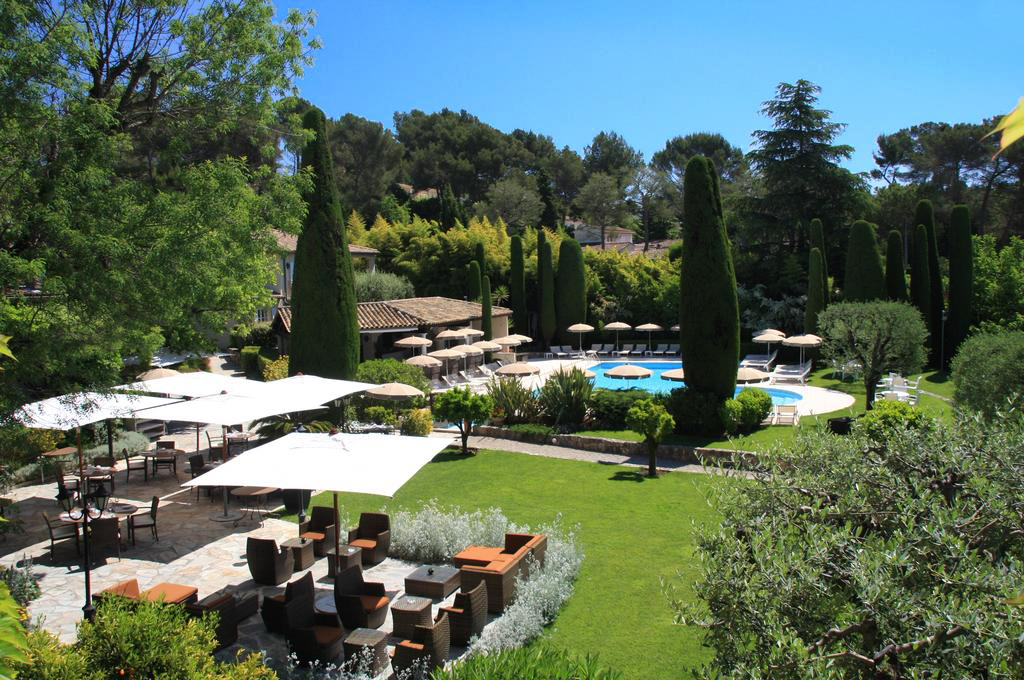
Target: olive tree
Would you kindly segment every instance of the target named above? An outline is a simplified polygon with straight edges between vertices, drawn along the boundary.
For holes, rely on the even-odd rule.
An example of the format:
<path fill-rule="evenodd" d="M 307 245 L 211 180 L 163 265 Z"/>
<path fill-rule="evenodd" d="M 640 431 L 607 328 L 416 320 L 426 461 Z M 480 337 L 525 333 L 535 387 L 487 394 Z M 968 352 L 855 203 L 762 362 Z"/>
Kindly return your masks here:
<path fill-rule="evenodd" d="M 626 423 L 631 429 L 644 436 L 644 442 L 647 448 L 649 458 L 648 477 L 657 477 L 656 459 L 657 447 L 665 436 L 672 431 L 675 422 L 673 418 L 662 405 L 652 399 L 645 399 L 639 401 L 630 407 L 626 415 Z"/>
<path fill-rule="evenodd" d="M 824 340 L 823 351 L 826 356 L 843 361 L 854 360 L 862 365 L 866 395 L 866 408 L 870 410 L 874 401 L 875 387 L 885 371 L 912 373 L 919 371 L 925 359 L 924 346 L 928 333 L 919 311 L 910 305 L 902 302 L 851 302 L 831 305 L 818 316 L 819 333 Z"/>
<path fill-rule="evenodd" d="M 674 601 L 678 621 L 705 626 L 704 643 L 714 651 L 703 677 L 782 678 L 1020 678 L 1024 672 L 1024 642 L 1021 638 L 1021 565 L 1024 560 L 1024 543 L 1019 539 L 1024 478 L 1024 420 L 1018 411 L 989 423 L 971 416 L 948 425 L 927 420 L 916 428 L 890 427 L 880 439 L 859 427 L 851 436 L 837 437 L 819 428 L 802 428 L 795 444 L 762 459 L 764 468 L 750 479 L 711 478 L 711 503 L 723 521 L 697 528 L 699 577 L 692 586 L 699 602 Z M 691 583 L 679 584 L 689 597 Z"/>
<path fill-rule="evenodd" d="M 486 394 L 475 394 L 468 387 L 451 389 L 438 395 L 435 399 L 432 410 L 436 417 L 453 423 L 458 427 L 460 434 L 463 454 L 468 454 L 468 437 L 474 424 L 484 421 L 490 417 L 494 407 L 494 401 Z"/>

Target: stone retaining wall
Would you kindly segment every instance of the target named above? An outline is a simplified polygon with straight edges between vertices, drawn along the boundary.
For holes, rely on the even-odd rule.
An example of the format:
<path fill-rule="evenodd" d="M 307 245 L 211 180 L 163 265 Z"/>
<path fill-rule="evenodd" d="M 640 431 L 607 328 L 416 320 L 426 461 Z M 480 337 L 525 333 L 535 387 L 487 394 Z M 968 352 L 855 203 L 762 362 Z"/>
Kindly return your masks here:
<path fill-rule="evenodd" d="M 543 445 L 552 445 L 599 453 L 604 453 L 628 456 L 647 456 L 647 450 L 643 443 L 572 434 L 556 434 L 544 435 L 537 433 L 516 431 L 501 427 L 485 425 L 476 425 L 473 434 Z M 738 452 L 727 449 L 696 447 L 663 444 L 658 447 L 657 457 L 690 464 L 715 463 L 719 461 L 729 461 L 738 453 L 742 464 L 757 465 L 758 455 L 751 452 Z"/>

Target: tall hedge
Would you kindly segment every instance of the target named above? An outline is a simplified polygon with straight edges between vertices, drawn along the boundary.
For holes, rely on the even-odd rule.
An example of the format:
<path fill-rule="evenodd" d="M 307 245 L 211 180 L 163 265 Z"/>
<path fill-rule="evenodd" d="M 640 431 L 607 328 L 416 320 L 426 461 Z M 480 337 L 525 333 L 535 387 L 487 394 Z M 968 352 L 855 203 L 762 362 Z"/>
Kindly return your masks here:
<path fill-rule="evenodd" d="M 949 314 L 947 324 L 945 343 L 946 357 L 952 357 L 959 346 L 967 336 L 972 319 L 973 277 L 973 250 L 969 209 L 963 205 L 956 205 L 950 215 L 949 248 Z"/>
<path fill-rule="evenodd" d="M 925 225 L 928 242 L 927 248 L 928 252 L 929 298 L 930 305 L 929 314 L 925 317 L 929 330 L 931 342 L 931 360 L 933 365 L 938 365 L 940 348 L 942 341 L 942 319 L 945 303 L 941 269 L 939 260 L 934 212 L 931 202 L 927 200 L 920 200 L 917 205 L 915 212 L 915 223 Z"/>
<path fill-rule="evenodd" d="M 684 201 L 683 246 L 680 262 L 680 334 L 682 361 L 686 371 L 687 386 L 693 391 L 710 395 L 722 401 L 733 397 L 739 356 L 739 314 L 735 274 L 723 218 L 716 172 L 711 162 L 703 156 L 695 156 L 687 163 L 684 182 Z"/>
<path fill-rule="evenodd" d="M 903 254 L 903 239 L 899 231 L 891 230 L 888 235 L 886 255 L 886 283 L 887 293 L 890 300 L 904 302 L 908 301 Z"/>
<path fill-rule="evenodd" d="M 489 276 L 484 275 L 481 280 L 481 312 L 482 316 L 481 329 L 484 333 L 483 340 L 492 340 L 493 334 L 491 291 L 490 280 Z"/>
<path fill-rule="evenodd" d="M 828 280 L 829 275 L 828 270 L 828 253 L 825 244 L 823 225 L 819 218 L 814 218 L 810 221 L 809 230 L 809 242 L 810 248 L 817 248 L 820 252 L 822 260 L 822 287 L 823 303 L 826 307 L 830 300 L 830 290 Z"/>
<path fill-rule="evenodd" d="M 324 113 L 314 106 L 304 116 L 302 125 L 314 135 L 302 151 L 301 165 L 312 172 L 312 186 L 304 196 L 308 209 L 305 221 L 296 246 L 294 279 L 292 293 L 292 322 L 289 374 L 301 373 L 330 378 L 353 379 L 359 362 L 360 343 L 353 269 L 346 234 L 345 223 L 336 188 L 332 159 L 327 142 Z"/>
<path fill-rule="evenodd" d="M 481 270 L 478 260 L 471 260 L 467 267 L 467 299 L 471 301 L 480 301 L 481 285 Z"/>
<path fill-rule="evenodd" d="M 922 224 L 918 224 L 914 231 L 914 236 L 912 240 L 910 294 L 911 302 L 920 312 L 931 332 L 929 321 L 931 311 L 929 261 L 928 252 L 929 244 L 926 227 Z"/>
<path fill-rule="evenodd" d="M 575 337 L 566 330 L 571 325 L 586 321 L 586 298 L 583 255 L 579 242 L 571 238 L 566 238 L 561 241 L 555 287 L 557 332 L 563 344 L 571 344 Z"/>
<path fill-rule="evenodd" d="M 540 334 L 543 346 L 550 346 L 555 336 L 557 328 L 555 305 L 555 292 L 554 275 L 551 244 L 545 239 L 538 242 L 538 284 L 540 298 L 538 320 Z"/>
<path fill-rule="evenodd" d="M 843 299 L 847 302 L 862 302 L 885 299 L 886 294 L 884 273 L 874 225 L 864 220 L 857 220 L 850 227 L 843 292 Z"/>
<path fill-rule="evenodd" d="M 524 255 L 522 238 L 517 235 L 511 237 L 510 243 L 511 259 L 510 266 L 509 303 L 513 312 L 514 328 L 517 333 L 528 333 L 528 320 L 526 304 L 525 275 Z"/>
<path fill-rule="evenodd" d="M 807 296 L 804 319 L 804 333 L 817 334 L 817 317 L 824 308 L 823 289 L 821 285 L 822 273 L 824 266 L 821 251 L 816 247 L 812 247 L 809 254 Z"/>

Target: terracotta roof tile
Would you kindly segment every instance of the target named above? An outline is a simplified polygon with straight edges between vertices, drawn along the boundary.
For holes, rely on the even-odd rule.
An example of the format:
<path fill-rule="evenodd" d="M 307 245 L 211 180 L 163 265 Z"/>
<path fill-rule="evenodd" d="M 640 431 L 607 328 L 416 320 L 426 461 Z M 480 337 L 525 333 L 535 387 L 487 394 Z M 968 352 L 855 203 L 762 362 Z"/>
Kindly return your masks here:
<path fill-rule="evenodd" d="M 478 303 L 437 296 L 377 302 L 369 302 L 357 303 L 357 318 L 361 331 L 413 328 L 428 326 L 440 326 L 463 325 L 480 318 L 482 311 L 480 303 Z M 282 326 L 285 332 L 290 333 L 292 316 L 290 307 L 278 307 L 274 323 Z M 503 307 L 493 306 L 492 316 L 511 316 L 511 310 Z"/>
<path fill-rule="evenodd" d="M 381 330 L 395 328 L 415 328 L 421 325 L 422 321 L 416 317 L 393 307 L 387 302 L 365 302 L 357 304 L 357 317 L 360 330 Z"/>

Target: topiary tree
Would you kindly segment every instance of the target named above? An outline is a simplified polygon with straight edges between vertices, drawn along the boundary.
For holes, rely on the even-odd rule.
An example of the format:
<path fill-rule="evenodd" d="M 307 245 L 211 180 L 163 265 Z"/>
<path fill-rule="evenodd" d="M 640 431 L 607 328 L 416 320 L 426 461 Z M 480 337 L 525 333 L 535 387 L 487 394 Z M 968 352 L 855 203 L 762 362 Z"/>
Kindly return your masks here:
<path fill-rule="evenodd" d="M 559 261 L 555 284 L 557 328 L 559 336 L 563 343 L 571 343 L 573 336 L 566 329 L 573 324 L 586 322 L 586 296 L 583 255 L 579 242 L 574 239 L 567 238 L 562 240 L 559 252 Z"/>
<path fill-rule="evenodd" d="M 917 203 L 915 214 L 915 224 L 924 225 L 926 230 L 929 285 L 929 298 L 930 308 L 929 313 L 925 318 L 930 335 L 931 362 L 937 367 L 941 362 L 939 356 L 941 348 L 943 319 L 942 319 L 945 303 L 941 269 L 939 260 L 934 212 L 931 202 L 927 200 L 922 200 Z"/>
<path fill-rule="evenodd" d="M 1024 396 L 1024 331 L 1000 331 L 975 334 L 962 343 L 951 364 L 951 373 L 954 384 L 954 399 L 959 407 L 979 412 L 990 419 L 1000 410 L 1008 411 L 1013 408 L 1020 409 L 1020 398 Z"/>
<path fill-rule="evenodd" d="M 661 441 L 673 430 L 675 422 L 673 418 L 661 404 L 651 399 L 644 399 L 631 406 L 626 415 L 626 423 L 629 428 L 644 436 L 644 442 L 648 451 L 648 477 L 657 477 L 657 449 Z"/>
<path fill-rule="evenodd" d="M 680 260 L 680 333 L 682 361 L 687 370 L 686 383 L 692 390 L 713 395 L 721 402 L 733 396 L 739 355 L 739 314 L 735 274 L 723 218 L 716 171 L 710 161 L 702 156 L 694 156 L 687 164 L 684 179 L 684 196 L 683 251 Z"/>
<path fill-rule="evenodd" d="M 453 423 L 458 427 L 461 438 L 463 454 L 468 454 L 468 437 L 474 424 L 483 422 L 489 418 L 493 410 L 494 406 L 492 399 L 486 394 L 474 394 L 468 387 L 458 388 L 458 387 L 441 393 L 435 397 L 432 410 L 436 418 Z"/>
<path fill-rule="evenodd" d="M 471 301 L 480 301 L 481 287 L 481 274 L 479 262 L 473 259 L 467 266 L 467 298 Z"/>
<path fill-rule="evenodd" d="M 869 411 L 873 406 L 876 385 L 886 371 L 897 371 L 908 374 L 919 371 L 924 361 L 923 345 L 928 333 L 919 312 L 908 304 L 897 302 L 855 302 L 834 304 L 819 315 L 818 322 L 825 355 L 841 361 L 854 360 L 863 365 L 863 377 L 866 394 L 866 407 Z"/>
<path fill-rule="evenodd" d="M 307 215 L 296 245 L 295 268 L 291 302 L 292 316 L 289 372 L 339 379 L 352 379 L 359 361 L 360 343 L 353 269 L 347 241 L 342 209 L 338 198 L 331 155 L 327 143 L 324 113 L 314 106 L 304 116 L 302 125 L 314 135 L 302 152 L 302 167 L 312 172 L 312 186 L 304 196 L 307 206 Z"/>
<path fill-rule="evenodd" d="M 554 273 L 551 244 L 539 238 L 538 245 L 538 285 L 540 298 L 539 302 L 538 325 L 543 346 L 550 346 L 557 330 L 557 326 L 555 306 Z M 543 234 L 543 229 L 538 233 Z"/>
<path fill-rule="evenodd" d="M 813 247 L 809 254 L 807 300 L 805 305 L 804 326 L 804 333 L 817 334 L 817 317 L 824 308 L 823 291 L 821 284 L 822 277 L 821 273 L 824 266 L 822 255 L 817 247 Z"/>
<path fill-rule="evenodd" d="M 822 260 L 822 265 L 823 309 L 830 301 L 830 289 L 828 281 L 828 253 L 825 244 L 823 225 L 820 219 L 814 218 L 810 221 L 809 228 L 809 242 L 810 248 L 818 248 L 821 254 Z"/>
<path fill-rule="evenodd" d="M 522 239 L 518 234 L 510 238 L 510 260 L 509 304 L 513 312 L 514 328 L 517 333 L 524 333 L 528 331 L 528 320 L 526 304 L 524 251 Z"/>
<path fill-rule="evenodd" d="M 481 329 L 484 333 L 483 340 L 491 340 L 493 336 L 492 305 L 491 298 L 490 277 L 485 274 L 482 278 L 481 293 Z"/>
<path fill-rule="evenodd" d="M 886 256 L 886 287 L 888 299 L 895 301 L 908 302 L 903 254 L 903 240 L 899 231 L 891 230 L 888 234 Z"/>
<path fill-rule="evenodd" d="M 958 205 L 953 208 L 950 218 L 949 243 L 949 313 L 944 344 L 947 357 L 952 355 L 967 336 L 972 320 L 973 278 L 973 245 L 969 209 L 963 205 Z"/>
<path fill-rule="evenodd" d="M 877 242 L 875 227 L 864 220 L 857 220 L 851 226 L 849 236 L 843 293 L 843 301 L 860 302 L 885 299 L 885 286 L 880 253 Z"/>
<path fill-rule="evenodd" d="M 930 319 L 931 309 L 930 296 L 931 284 L 929 272 L 928 244 L 927 231 L 925 225 L 917 225 L 912 242 L 911 263 L 910 297 L 912 303 L 919 311 L 926 321 Z"/>

